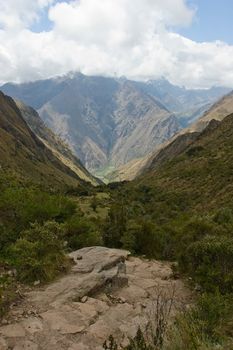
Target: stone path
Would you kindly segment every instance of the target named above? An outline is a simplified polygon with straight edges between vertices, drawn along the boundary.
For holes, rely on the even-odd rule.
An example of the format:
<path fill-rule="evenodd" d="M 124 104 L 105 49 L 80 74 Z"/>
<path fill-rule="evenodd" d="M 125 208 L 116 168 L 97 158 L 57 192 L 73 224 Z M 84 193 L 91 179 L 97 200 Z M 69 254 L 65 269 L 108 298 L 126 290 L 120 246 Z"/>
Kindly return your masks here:
<path fill-rule="evenodd" d="M 71 272 L 48 286 L 28 292 L 22 304 L 12 309 L 9 315 L 10 324 L 0 327 L 0 350 L 102 350 L 103 343 L 111 333 L 122 342 L 126 342 L 128 336 L 134 336 L 139 326 L 145 326 L 157 299 L 158 293 L 169 296 L 175 291 L 173 314 L 180 307 L 190 302 L 191 295 L 182 282 L 171 278 L 172 271 L 169 263 L 154 261 L 131 257 L 128 251 L 96 247 L 82 249 L 71 254 L 75 262 Z M 126 258 L 126 275 L 123 267 L 122 262 Z"/>

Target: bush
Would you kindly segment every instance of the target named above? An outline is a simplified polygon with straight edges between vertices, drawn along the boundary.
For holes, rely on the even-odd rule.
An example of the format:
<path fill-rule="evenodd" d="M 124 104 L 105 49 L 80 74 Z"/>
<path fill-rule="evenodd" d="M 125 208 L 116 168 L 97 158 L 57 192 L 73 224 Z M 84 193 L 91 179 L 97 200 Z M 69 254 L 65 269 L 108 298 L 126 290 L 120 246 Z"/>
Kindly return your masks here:
<path fill-rule="evenodd" d="M 22 233 L 20 239 L 17 240 L 15 244 L 10 247 L 10 254 L 17 271 L 19 280 L 23 282 L 31 283 L 37 280 L 44 282 L 51 280 L 60 272 L 66 270 L 69 265 L 68 261 L 64 253 L 64 244 L 60 237 L 64 236 L 63 227 L 57 223 L 53 222 L 47 222 L 41 226 L 39 223 L 32 224 L 30 228 Z"/>
<path fill-rule="evenodd" d="M 168 231 L 161 228 L 156 224 L 149 219 L 142 218 L 142 219 L 137 221 L 129 220 L 124 233 L 120 240 L 122 244 L 124 249 L 128 249 L 133 253 L 145 255 L 150 258 L 164 259 L 173 258 L 174 256 L 174 244 L 172 235 Z"/>
<path fill-rule="evenodd" d="M 30 224 L 36 221 L 41 224 L 49 220 L 54 220 L 58 222 L 63 222 L 73 215 L 76 209 L 76 205 L 69 199 L 61 195 L 50 194 L 31 187 L 27 188 L 21 187 L 17 188 L 13 187 L 9 187 L 2 192 L 0 192 L 0 250 L 2 255 L 7 256 L 6 252 L 9 246 L 15 242 L 20 236 L 20 232 L 30 227 Z"/>
<path fill-rule="evenodd" d="M 93 198 L 91 200 L 90 207 L 94 210 L 92 211 L 96 212 L 98 205 L 99 204 L 96 196 L 93 196 Z"/>
<path fill-rule="evenodd" d="M 215 222 L 222 225 L 229 224 L 233 224 L 233 211 L 229 208 L 222 208 L 215 214 L 214 218 L 214 222 Z"/>
<path fill-rule="evenodd" d="M 17 289 L 17 285 L 15 279 L 6 274 L 1 274 L 0 281 L 0 319 L 7 313 L 10 307 L 11 303 L 15 301 L 18 297 L 17 292 L 16 294 Z"/>
<path fill-rule="evenodd" d="M 118 203 L 114 203 L 111 207 L 103 229 L 103 236 L 104 244 L 108 247 L 117 248 L 121 248 L 122 244 L 121 239 L 124 234 L 126 230 L 126 224 L 128 220 L 128 209 L 123 201 L 122 201 Z"/>
<path fill-rule="evenodd" d="M 209 235 L 209 236 L 217 234 L 220 234 L 221 230 L 218 230 L 218 226 L 211 221 L 208 217 L 201 217 L 195 216 L 190 219 L 180 228 L 179 237 L 177 237 L 177 241 L 176 243 L 177 249 L 177 253 L 184 253 L 184 252 L 190 244 L 198 241 Z"/>
<path fill-rule="evenodd" d="M 224 344 L 228 342 L 226 331 L 228 322 L 231 320 L 233 308 L 232 296 L 222 296 L 218 293 L 216 294 L 203 294 L 198 301 L 195 307 L 188 311 L 185 311 L 177 316 L 174 326 L 171 328 L 166 346 L 165 346 L 164 350 L 199 350 L 226 349 Z"/>
<path fill-rule="evenodd" d="M 79 215 L 75 215 L 66 222 L 65 227 L 65 235 L 64 237 L 67 242 L 69 248 L 73 250 L 81 249 L 81 248 L 89 246 L 98 246 L 103 244 L 102 237 L 101 233 L 98 230 L 94 222 L 84 217 L 80 217 Z"/>
<path fill-rule="evenodd" d="M 222 236 L 212 236 L 214 237 L 207 236 L 207 237 L 190 245 L 185 253 L 180 260 L 179 263 L 183 271 L 185 271 L 191 275 L 195 280 L 198 283 L 207 291 L 219 290 L 223 293 L 233 292 L 233 239 Z"/>
<path fill-rule="evenodd" d="M 76 206 L 71 200 L 61 195 L 50 194 L 34 188 L 12 188 L 10 187 L 0 194 L 0 220 L 4 226 L 18 234 L 21 231 L 26 229 L 32 223 L 36 221 L 40 223 L 50 220 L 55 220 L 59 222 L 62 222 L 74 214 Z"/>

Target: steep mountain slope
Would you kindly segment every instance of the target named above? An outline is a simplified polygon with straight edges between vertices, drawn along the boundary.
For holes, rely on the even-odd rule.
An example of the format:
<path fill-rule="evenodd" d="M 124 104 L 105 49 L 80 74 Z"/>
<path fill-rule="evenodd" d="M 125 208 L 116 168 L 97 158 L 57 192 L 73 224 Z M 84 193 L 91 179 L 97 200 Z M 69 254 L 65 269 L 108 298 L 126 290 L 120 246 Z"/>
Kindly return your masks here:
<path fill-rule="evenodd" d="M 233 112 L 233 93 L 232 91 L 213 105 L 209 110 L 204 113 L 202 117 L 188 127 L 180 131 L 173 137 L 159 146 L 155 148 L 153 152 L 147 156 L 132 161 L 120 167 L 116 170 L 108 174 L 107 177 L 110 181 L 116 181 L 131 180 L 143 173 L 147 169 L 153 167 L 154 169 L 167 161 L 180 154 L 188 145 L 192 143 L 209 124 L 214 125 L 216 124 L 210 121 L 220 121 Z"/>
<path fill-rule="evenodd" d="M 197 131 L 201 131 L 207 126 L 209 122 L 213 119 L 221 121 L 222 120 L 228 115 L 232 113 L 233 113 L 233 91 L 230 92 L 230 93 L 226 95 L 211 106 L 211 108 L 207 110 L 199 120 L 195 123 L 191 125 L 188 129 L 189 132 Z M 186 130 L 182 131 L 186 133 Z"/>
<path fill-rule="evenodd" d="M 57 185 L 62 186 L 64 185 L 77 186 L 83 182 L 71 169 L 67 167 L 57 158 L 53 154 L 36 136 L 27 125 L 14 101 L 0 92 L 0 150 L 1 170 L 9 170 L 14 172 L 23 178 L 26 178 L 36 183 L 42 183 L 46 185 Z"/>
<path fill-rule="evenodd" d="M 94 170 L 111 165 L 118 166 L 138 156 L 142 156 L 146 154 L 158 144 L 174 134 L 179 128 L 177 121 L 163 106 L 159 104 L 153 99 L 134 88 L 134 85 L 127 81 L 121 82 L 117 82 L 111 79 L 97 77 L 95 78 L 80 77 L 70 81 L 68 87 L 58 96 L 42 107 L 39 112 L 43 119 L 59 134 L 71 144 L 76 154 L 80 154 L 81 158 L 88 169 Z"/>
<path fill-rule="evenodd" d="M 125 163 L 131 160 L 149 153 L 152 149 L 172 136 L 179 129 L 179 125 L 176 119 L 165 107 L 149 96 L 140 92 L 135 87 L 133 83 L 126 81 L 120 87 L 116 95 L 116 103 L 117 107 L 114 112 L 115 126 L 113 137 L 114 145 L 111 152 L 111 159 L 117 166 Z"/>
<path fill-rule="evenodd" d="M 75 156 L 73 154 L 68 146 L 56 135 L 47 127 L 38 114 L 32 107 L 27 106 L 22 102 L 18 100 L 15 100 L 17 106 L 20 110 L 22 115 L 32 130 L 40 140 L 44 143 L 46 147 L 50 149 L 56 157 L 78 175 L 82 180 L 87 181 L 94 185 L 99 185 L 100 181 L 92 176 L 84 167 L 79 159 Z"/>
<path fill-rule="evenodd" d="M 233 146 L 233 113 L 220 121 L 212 121 L 192 142 L 190 139 L 186 146 L 177 155 L 173 155 L 172 159 L 164 161 L 155 167 L 153 162 L 150 167 L 136 182 L 149 185 L 162 191 L 171 192 L 184 196 L 191 206 L 200 209 L 212 208 L 223 205 L 232 205 L 233 185 L 233 154 L 232 150 Z"/>
<path fill-rule="evenodd" d="M 163 104 L 178 117 L 184 127 L 193 122 L 201 116 L 204 112 L 210 108 L 213 103 L 226 94 L 231 91 L 229 88 L 215 87 L 208 89 L 187 89 L 183 87 L 175 86 L 165 79 L 161 79 L 159 80 L 152 80 L 146 83 L 138 83 L 142 89 L 152 96 L 161 101 L 162 105 Z"/>
<path fill-rule="evenodd" d="M 116 167 L 129 161 L 136 157 L 141 157 L 153 150 L 156 145 L 161 143 L 175 134 L 179 129 L 179 123 L 172 113 L 153 97 L 144 92 L 133 82 L 123 79 L 118 79 L 99 77 L 87 77 L 81 74 L 74 74 L 61 78 L 18 85 L 6 84 L 3 90 L 15 97 L 36 108 L 42 118 L 50 128 L 69 144 L 74 152 L 81 160 L 88 169 L 94 171 L 112 166 Z"/>
<path fill-rule="evenodd" d="M 197 117 L 212 103 L 225 93 L 228 89 L 220 88 L 215 88 L 208 90 L 189 90 L 172 85 L 164 79 L 145 83 L 141 82 L 130 81 L 125 78 L 118 79 L 102 77 L 88 77 L 78 73 L 73 73 L 63 77 L 23 84 L 7 84 L 3 86 L 3 90 L 12 96 L 21 99 L 27 104 L 37 109 L 43 121 L 71 147 L 73 152 L 81 159 L 85 167 L 101 177 L 118 168 L 124 168 L 124 164 L 147 156 L 175 134 L 192 119 Z"/>
<path fill-rule="evenodd" d="M 172 159 L 175 156 L 179 154 L 191 143 L 196 140 L 202 131 L 207 127 L 212 128 L 216 123 L 216 121 L 221 121 L 227 116 L 233 113 L 233 92 L 232 92 L 225 96 L 212 106 L 198 121 L 194 123 L 189 127 L 180 131 L 179 133 L 153 153 L 144 164 L 141 163 L 141 167 L 140 172 L 143 172 L 143 168 L 155 168 L 165 162 Z"/>

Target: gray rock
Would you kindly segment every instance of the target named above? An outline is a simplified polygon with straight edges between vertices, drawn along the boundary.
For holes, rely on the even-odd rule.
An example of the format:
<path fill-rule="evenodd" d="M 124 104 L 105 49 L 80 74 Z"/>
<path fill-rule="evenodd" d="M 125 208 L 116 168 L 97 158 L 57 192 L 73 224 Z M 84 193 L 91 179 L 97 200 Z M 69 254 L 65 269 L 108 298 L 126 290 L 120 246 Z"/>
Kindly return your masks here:
<path fill-rule="evenodd" d="M 40 283 L 40 280 L 36 280 L 38 281 L 35 281 L 33 285 L 36 286 L 40 285 L 41 281 Z"/>
<path fill-rule="evenodd" d="M 173 281 L 164 280 L 164 276 L 171 273 L 170 264 L 153 261 L 147 261 L 137 258 L 130 257 L 130 253 L 126 251 L 101 247 L 89 247 L 71 253 L 70 257 L 74 259 L 75 263 L 70 273 L 49 285 L 36 290 L 29 291 L 22 305 L 15 306 L 12 312 L 12 316 L 21 315 L 19 320 L 8 325 L 0 327 L 0 349 L 31 350 L 102 350 L 102 343 L 112 334 L 120 341 L 126 341 L 127 336 L 135 336 L 138 326 L 145 327 L 148 322 L 148 313 L 151 309 L 159 287 L 166 292 L 173 289 L 173 283 L 177 291 L 177 297 L 175 305 L 190 303 L 190 297 L 189 292 L 180 280 Z M 119 272 L 119 262 L 125 260 L 125 269 Z M 106 287 L 110 287 L 110 292 L 106 295 Z M 77 259 L 81 255 L 81 260 Z"/>
<path fill-rule="evenodd" d="M 14 338 L 25 337 L 26 333 L 24 327 L 22 325 L 18 324 L 14 324 L 12 325 L 8 325 L 0 328 L 0 334 L 5 337 L 10 338 L 10 337 Z"/>
<path fill-rule="evenodd" d="M 81 300 L 82 303 L 86 303 L 88 299 L 88 296 L 84 296 Z"/>

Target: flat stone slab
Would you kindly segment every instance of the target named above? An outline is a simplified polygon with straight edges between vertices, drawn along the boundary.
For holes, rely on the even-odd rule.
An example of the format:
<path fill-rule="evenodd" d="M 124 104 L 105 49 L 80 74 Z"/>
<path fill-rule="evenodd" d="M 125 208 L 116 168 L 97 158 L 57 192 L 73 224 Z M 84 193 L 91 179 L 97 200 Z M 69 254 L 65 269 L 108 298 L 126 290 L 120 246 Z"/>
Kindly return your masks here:
<path fill-rule="evenodd" d="M 28 293 L 24 301 L 21 305 L 14 307 L 9 315 L 10 324 L 0 327 L 0 349 L 26 350 L 103 350 L 102 344 L 111 334 L 123 343 L 127 341 L 128 336 L 134 336 L 139 326 L 145 327 L 148 321 L 149 313 L 153 307 L 153 303 L 160 288 L 168 294 L 175 290 L 175 305 L 182 305 L 190 303 L 191 295 L 181 280 L 171 280 L 169 277 L 172 271 L 169 263 L 154 261 L 131 257 L 128 251 L 98 247 L 88 247 L 69 254 L 74 261 L 74 265 L 70 273 L 47 286 L 38 288 Z"/>

